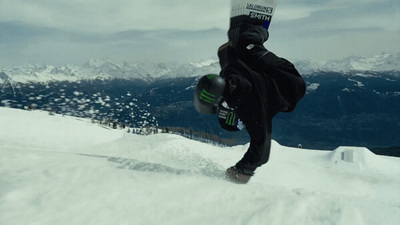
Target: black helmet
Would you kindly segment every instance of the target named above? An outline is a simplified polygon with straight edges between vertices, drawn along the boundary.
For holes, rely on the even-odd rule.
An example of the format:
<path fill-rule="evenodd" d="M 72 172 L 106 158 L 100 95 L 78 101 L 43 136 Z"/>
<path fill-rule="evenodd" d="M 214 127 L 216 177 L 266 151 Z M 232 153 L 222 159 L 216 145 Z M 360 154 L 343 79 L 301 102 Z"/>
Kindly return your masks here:
<path fill-rule="evenodd" d="M 194 96 L 194 105 L 197 111 L 203 114 L 215 114 L 217 111 L 217 107 L 220 99 L 224 91 L 225 86 L 225 82 L 224 78 L 214 74 L 209 74 L 211 75 L 206 75 L 200 78 L 197 85 Z"/>

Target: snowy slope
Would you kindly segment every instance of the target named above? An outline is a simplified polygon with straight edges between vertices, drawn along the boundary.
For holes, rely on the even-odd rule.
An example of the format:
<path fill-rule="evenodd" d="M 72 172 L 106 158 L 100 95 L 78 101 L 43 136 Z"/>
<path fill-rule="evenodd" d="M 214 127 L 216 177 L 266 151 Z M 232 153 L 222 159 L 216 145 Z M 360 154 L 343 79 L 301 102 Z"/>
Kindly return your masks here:
<path fill-rule="evenodd" d="M 52 116 L 40 111 L 24 111 L 0 107 L 0 122 L 2 126 L 0 132 L 0 224 L 41 224 L 218 224 L 373 224 L 398 225 L 400 217 L 400 159 L 375 155 L 367 149 L 358 147 L 341 147 L 332 152 L 287 148 L 273 141 L 271 161 L 259 169 L 248 185 L 237 185 L 221 179 L 222 172 L 241 158 L 248 146 L 219 147 L 197 142 L 169 134 L 160 134 L 149 136 L 140 136 L 129 134 L 122 130 L 110 130 L 91 123 L 87 120 L 58 115 Z"/>

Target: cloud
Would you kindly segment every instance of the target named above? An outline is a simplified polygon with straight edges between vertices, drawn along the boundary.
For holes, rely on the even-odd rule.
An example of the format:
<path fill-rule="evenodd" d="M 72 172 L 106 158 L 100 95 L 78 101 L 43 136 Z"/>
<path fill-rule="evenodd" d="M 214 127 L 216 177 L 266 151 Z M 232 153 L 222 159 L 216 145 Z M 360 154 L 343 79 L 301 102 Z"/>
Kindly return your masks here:
<path fill-rule="evenodd" d="M 0 1 L 0 21 L 6 22 L 17 21 L 33 25 L 72 31 L 106 33 L 116 32 L 126 30 L 149 30 L 170 29 L 201 30 L 213 28 L 227 29 L 229 24 L 230 0 L 204 0 L 200 1 L 196 0 L 116 0 L 112 1 L 102 0 L 88 0 L 84 1 L 78 0 L 43 0 L 39 1 L 23 0 L 15 0 L 11 1 Z M 302 29 L 297 27 L 296 21 L 306 19 L 307 26 L 324 23 L 326 27 L 336 26 L 336 24 L 343 26 L 381 26 L 387 29 L 399 29 L 398 21 L 400 12 L 400 6 L 398 0 L 287 0 L 279 2 L 273 20 L 274 22 L 293 22 L 292 29 Z"/>
<path fill-rule="evenodd" d="M 123 30 L 140 29 L 150 30 L 157 29 L 169 29 L 176 28 L 193 30 L 227 26 L 229 11 L 229 0 L 216 1 L 210 0 L 197 1 L 193 0 L 137 0 L 133 1 L 129 0 L 116 0 L 112 1 L 100 0 L 93 0 L 81 1 L 77 0 L 63 1 L 44 0 L 40 1 L 19 0 L 15 0 L 5 3 L 1 3 L 0 12 L 0 21 L 21 21 L 35 25 L 45 26 L 62 29 L 101 32 L 114 32 Z"/>
<path fill-rule="evenodd" d="M 43 0 L 39 1 L 25 0 L 15 0 L 11 1 L 0 1 L 0 63 L 21 63 L 30 62 L 63 64 L 68 63 L 82 63 L 91 58 L 107 57 L 128 60 L 193 61 L 215 57 L 217 47 L 226 40 L 226 31 L 229 25 L 230 0 L 217 1 L 213 0 L 116 0 L 112 1 L 100 0 Z M 270 28 L 270 38 L 266 44 L 267 48 L 289 58 L 307 58 L 317 60 L 325 60 L 363 54 L 378 54 L 382 52 L 400 52 L 400 6 L 398 0 L 286 0 L 279 1 Z"/>
<path fill-rule="evenodd" d="M 286 2 L 286 4 L 279 5 L 276 14 L 274 18 L 274 22 L 285 22 L 290 23 L 299 30 L 303 27 L 322 27 L 329 29 L 338 27 L 351 28 L 357 29 L 361 27 L 381 27 L 388 30 L 399 30 L 400 26 L 398 22 L 400 18 L 400 3 L 396 0 L 370 0 L 356 1 L 342 0 L 340 1 L 318 1 L 320 4 L 312 4 L 316 1 L 299 1 L 296 3 Z M 299 23 L 302 23 L 300 27 L 298 27 Z"/>
<path fill-rule="evenodd" d="M 122 61 L 133 61 L 137 60 L 141 61 L 176 62 L 197 62 L 200 60 L 208 59 L 216 56 L 216 50 L 222 43 L 226 41 L 226 32 L 220 29 L 212 29 L 192 31 L 188 30 L 167 29 L 159 30 L 134 30 L 105 34 L 92 34 L 68 31 L 61 30 L 12 22 L 13 23 L 0 23 L 0 30 L 5 31 L 0 33 L 0 64 L 5 65 L 11 64 L 15 65 L 23 63 L 32 63 L 62 65 L 67 63 L 80 64 L 84 63 L 92 58 L 100 58 L 107 57 Z"/>
<path fill-rule="evenodd" d="M 303 16 L 286 17 L 284 16 L 277 16 L 273 22 L 270 29 L 271 34 L 276 33 L 283 37 L 311 39 L 325 37 L 330 37 L 334 36 L 340 38 L 341 35 L 346 34 L 377 32 L 378 33 L 385 30 L 399 30 L 397 24 L 393 24 L 392 19 L 394 12 L 388 12 L 388 10 L 378 9 L 375 4 L 371 5 L 366 4 L 364 5 L 358 5 L 337 7 L 322 5 L 314 8 L 310 7 Z M 372 7 L 376 10 L 372 13 L 365 14 L 366 11 L 371 11 Z M 292 8 L 287 11 L 282 10 L 282 15 L 287 12 L 291 12 Z"/>

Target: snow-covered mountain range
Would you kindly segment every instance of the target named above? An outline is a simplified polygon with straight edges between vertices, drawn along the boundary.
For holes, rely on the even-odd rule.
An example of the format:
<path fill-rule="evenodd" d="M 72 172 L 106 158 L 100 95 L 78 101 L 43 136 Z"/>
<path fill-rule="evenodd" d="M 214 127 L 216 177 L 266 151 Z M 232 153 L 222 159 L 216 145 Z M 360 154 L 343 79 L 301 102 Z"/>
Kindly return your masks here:
<path fill-rule="evenodd" d="M 160 63 L 138 62 L 134 63 L 120 62 L 114 62 L 108 59 L 93 59 L 81 66 L 73 65 L 58 66 L 46 65 L 30 65 L 16 66 L 0 68 L 0 83 L 5 83 L 9 82 L 18 83 L 42 83 L 64 81 L 76 82 L 80 80 L 101 80 L 124 79 L 132 80 L 137 79 L 143 80 L 149 82 L 159 79 L 165 78 L 188 77 L 194 77 L 203 75 L 209 73 L 217 73 L 219 68 L 218 60 L 211 60 L 199 63 L 184 64 L 170 63 Z"/>
<path fill-rule="evenodd" d="M 195 77 L 210 73 L 218 73 L 220 68 L 218 60 L 214 59 L 196 63 L 185 64 L 171 63 L 161 63 L 139 62 L 132 63 L 122 62 L 114 62 L 108 59 L 94 59 L 81 66 L 73 65 L 56 66 L 48 65 L 29 65 L 6 67 L 0 68 L 0 83 L 5 83 L 9 82 L 18 83 L 45 83 L 55 81 L 66 81 L 75 82 L 81 80 L 93 80 L 98 79 L 102 80 L 119 79 L 138 79 L 150 82 L 160 79 L 166 78 L 189 77 Z M 346 72 L 353 71 L 400 71 L 400 53 L 394 54 L 385 54 L 387 53 L 369 57 L 351 57 L 340 60 L 334 60 L 322 63 L 317 63 L 307 59 L 301 60 L 292 60 L 300 72 L 305 75 L 320 71 Z"/>
<path fill-rule="evenodd" d="M 355 71 L 372 71 L 381 72 L 396 71 L 400 71 L 400 52 L 395 54 L 389 54 L 385 53 L 377 55 L 372 56 L 356 57 L 349 57 L 339 60 L 331 60 L 326 62 L 318 63 L 307 59 L 299 60 L 294 60 L 294 63 L 299 71 L 303 74 L 309 74 L 320 71 L 333 72 L 341 72 L 343 73 Z"/>

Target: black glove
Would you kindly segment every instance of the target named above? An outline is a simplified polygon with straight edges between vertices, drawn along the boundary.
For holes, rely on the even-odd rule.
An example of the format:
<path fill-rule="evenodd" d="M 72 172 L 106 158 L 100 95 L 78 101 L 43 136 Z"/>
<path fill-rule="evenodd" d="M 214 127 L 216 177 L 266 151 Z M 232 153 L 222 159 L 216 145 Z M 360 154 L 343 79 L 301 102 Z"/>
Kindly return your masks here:
<path fill-rule="evenodd" d="M 217 112 L 218 118 L 219 123 L 222 128 L 228 131 L 239 131 L 243 129 L 244 127 L 243 123 L 242 123 L 237 114 L 234 108 L 229 107 L 229 106 L 223 99 L 219 104 Z"/>
<path fill-rule="evenodd" d="M 236 59 L 235 54 L 234 56 L 234 51 L 231 45 L 233 44 L 230 42 L 228 42 L 219 47 L 218 52 L 219 61 L 221 69 L 222 70 L 231 63 L 233 63 Z"/>
<path fill-rule="evenodd" d="M 238 35 L 236 37 L 236 33 L 231 37 L 232 47 L 234 50 L 234 56 L 249 65 L 257 62 L 264 56 L 269 52 L 263 45 L 265 41 L 267 41 L 269 34 L 267 30 L 266 31 L 264 27 L 247 24 L 247 25 L 240 27 Z"/>
<path fill-rule="evenodd" d="M 239 75 L 239 71 L 231 70 L 228 68 L 225 70 L 221 71 L 221 76 L 225 78 L 226 82 L 225 90 L 224 91 L 223 96 L 225 100 L 231 108 L 235 108 L 239 107 L 239 105 L 243 104 L 246 102 L 245 100 L 249 95 L 252 89 L 252 86 L 250 82 L 241 75 Z M 236 64 L 232 64 L 233 67 Z"/>
<path fill-rule="evenodd" d="M 241 23 L 231 27 L 228 31 L 228 38 L 232 43 L 232 47 L 235 48 L 243 42 L 245 42 L 249 44 L 259 45 L 263 45 L 263 43 L 267 41 L 269 37 L 269 33 L 263 26 L 259 25 L 253 25 L 245 23 Z"/>

